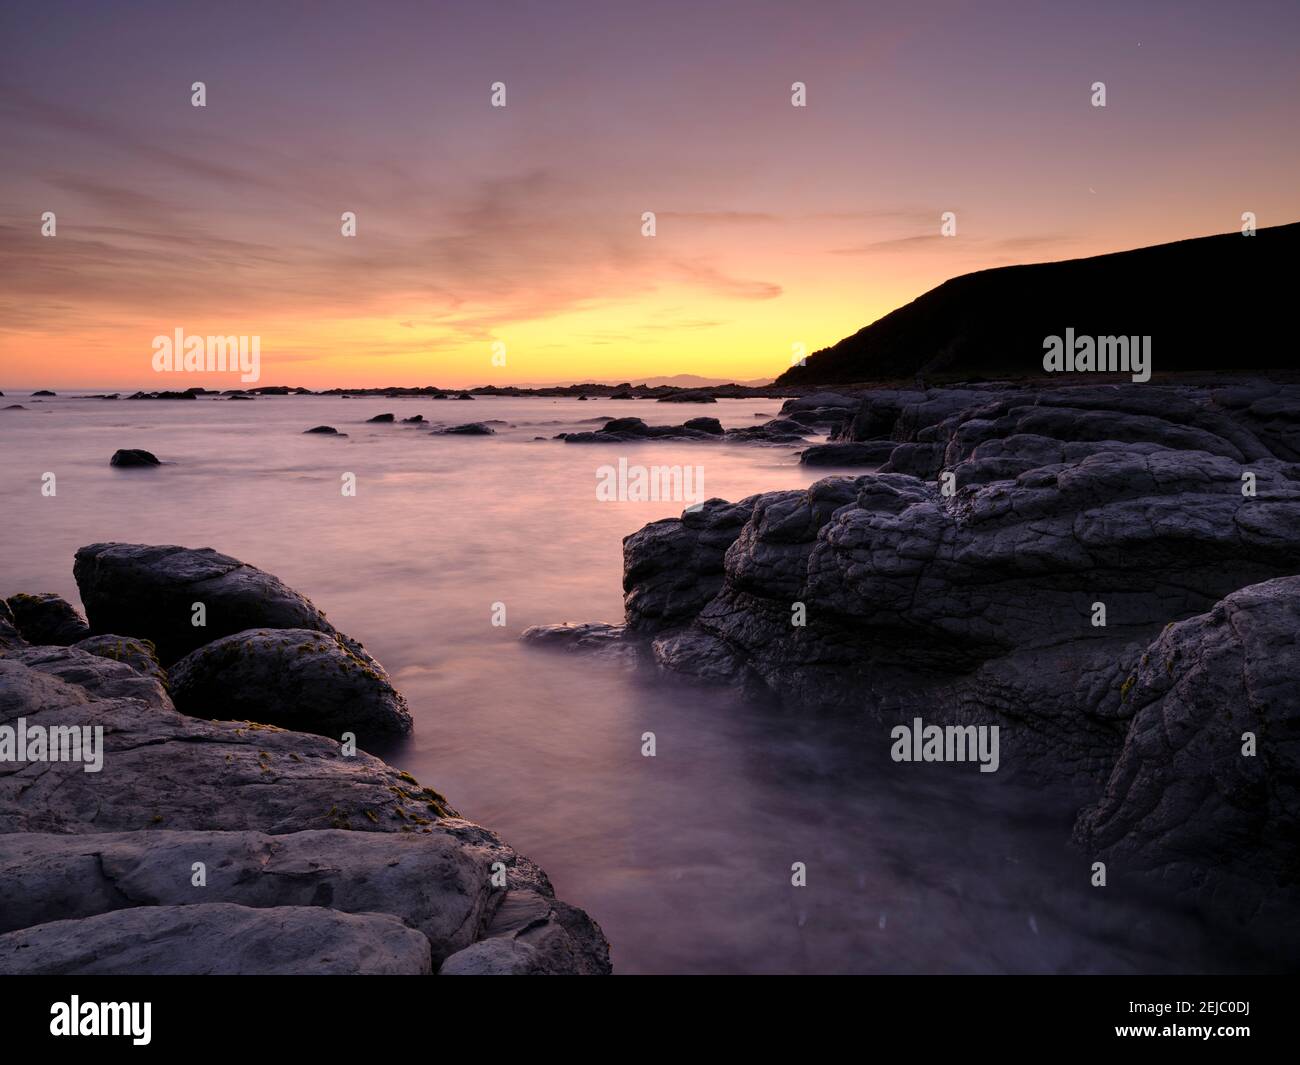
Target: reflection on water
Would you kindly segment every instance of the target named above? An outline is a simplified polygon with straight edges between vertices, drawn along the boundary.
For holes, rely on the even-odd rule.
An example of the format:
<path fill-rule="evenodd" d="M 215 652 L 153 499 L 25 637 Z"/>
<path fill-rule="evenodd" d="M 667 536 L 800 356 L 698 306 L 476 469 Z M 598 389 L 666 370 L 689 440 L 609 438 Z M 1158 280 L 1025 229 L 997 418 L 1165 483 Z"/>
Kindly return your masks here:
<path fill-rule="evenodd" d="M 961 766 L 893 764 L 885 731 L 861 721 L 804 720 L 691 687 L 648 683 L 607 664 L 521 647 L 517 634 L 530 624 L 621 618 L 621 538 L 651 520 L 679 513 L 680 503 L 597 503 L 595 468 L 625 454 L 644 464 L 704 464 L 706 494 L 734 499 L 759 491 L 804 486 L 827 472 L 800 469 L 791 450 L 723 445 L 578 446 L 542 439 L 598 416 L 635 416 L 663 424 L 709 413 L 728 425 L 754 425 L 773 401 L 724 401 L 714 406 L 492 398 L 467 401 L 274 396 L 251 403 L 33 400 L 11 396 L 32 409 L 0 412 L 1 483 L 8 528 L 1 592 L 55 591 L 77 602 L 70 563 L 78 545 L 103 540 L 211 546 L 268 570 L 310 597 L 386 666 L 412 706 L 417 735 L 389 757 L 545 867 L 563 898 L 589 910 L 609 935 L 619 972 L 909 972 L 1206 970 L 1235 967 L 1226 947 L 1204 938 L 1193 923 L 1122 897 L 1123 886 L 1090 889 L 1086 857 L 1067 847 L 1072 806 Z M 363 424 L 380 411 L 444 421 L 499 420 L 494 438 L 436 437 L 413 426 Z M 143 447 L 176 464 L 148 471 L 112 471 L 107 458 L 123 447 Z M 323 422 L 350 434 L 346 439 L 299 435 Z M 44 472 L 57 473 L 57 497 L 39 494 Z M 657 757 L 640 756 L 645 731 L 657 734 Z M 807 888 L 790 886 L 795 862 L 806 863 Z M 356 473 L 357 497 L 341 496 L 340 477 Z M 497 602 L 505 604 L 507 627 L 490 625 Z"/>

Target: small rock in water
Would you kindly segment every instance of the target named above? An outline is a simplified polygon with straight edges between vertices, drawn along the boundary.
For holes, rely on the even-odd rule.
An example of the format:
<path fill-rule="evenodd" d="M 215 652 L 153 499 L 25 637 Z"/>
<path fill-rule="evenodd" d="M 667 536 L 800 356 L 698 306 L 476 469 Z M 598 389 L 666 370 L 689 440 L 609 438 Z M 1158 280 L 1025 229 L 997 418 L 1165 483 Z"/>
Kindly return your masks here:
<path fill-rule="evenodd" d="M 320 425 L 304 431 L 304 435 L 310 434 L 331 435 L 335 435 L 346 436 L 347 434 L 340 433 L 336 428 L 326 425 Z"/>
<path fill-rule="evenodd" d="M 142 449 L 120 449 L 113 454 L 109 465 L 116 467 L 145 467 L 160 466 L 160 460 L 150 452 Z"/>
<path fill-rule="evenodd" d="M 391 413 L 383 413 L 367 419 L 367 423 L 391 423 L 395 420 L 395 416 Z"/>
<path fill-rule="evenodd" d="M 496 431 L 482 422 L 474 422 L 435 430 L 435 434 L 458 435 L 493 435 Z"/>

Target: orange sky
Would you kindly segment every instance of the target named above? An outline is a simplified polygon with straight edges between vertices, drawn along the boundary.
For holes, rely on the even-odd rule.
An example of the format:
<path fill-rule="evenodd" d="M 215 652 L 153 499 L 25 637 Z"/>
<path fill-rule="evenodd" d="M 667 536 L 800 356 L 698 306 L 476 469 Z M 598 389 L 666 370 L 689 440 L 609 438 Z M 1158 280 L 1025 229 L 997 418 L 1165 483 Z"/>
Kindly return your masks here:
<path fill-rule="evenodd" d="M 232 375 L 155 375 L 151 338 L 172 333 L 260 336 L 263 383 L 311 387 L 626 380 L 683 372 L 730 379 L 768 378 L 948 278 L 980 267 L 1068 258 L 1234 229 L 1247 209 L 1265 226 L 1300 219 L 1295 9 L 1264 4 L 1253 19 L 1192 4 L 1045 10 L 1042 5 L 860 5 L 832 2 L 801 13 L 781 4 L 664 7 L 656 19 L 597 4 L 457 8 L 453 24 L 404 6 L 359 38 L 341 10 L 323 4 L 313 34 L 272 4 L 228 12 L 165 7 L 129 13 L 55 5 L 7 6 L 0 32 L 20 45 L 17 64 L 0 74 L 0 128 L 8 152 L 0 192 L 0 389 L 240 387 Z M 488 106 L 492 81 L 507 82 L 507 108 Z M 808 107 L 790 107 L 790 83 L 808 83 Z M 207 82 L 208 107 L 190 107 L 190 83 Z M 1090 106 L 1090 84 L 1107 81 L 1108 107 Z M 339 215 L 357 212 L 358 236 L 341 237 Z M 957 236 L 938 236 L 943 211 L 957 213 Z M 641 236 L 641 212 L 657 212 L 657 235 Z M 42 212 L 56 212 L 57 237 L 40 235 Z M 493 341 L 505 343 L 505 367 L 492 364 Z"/>

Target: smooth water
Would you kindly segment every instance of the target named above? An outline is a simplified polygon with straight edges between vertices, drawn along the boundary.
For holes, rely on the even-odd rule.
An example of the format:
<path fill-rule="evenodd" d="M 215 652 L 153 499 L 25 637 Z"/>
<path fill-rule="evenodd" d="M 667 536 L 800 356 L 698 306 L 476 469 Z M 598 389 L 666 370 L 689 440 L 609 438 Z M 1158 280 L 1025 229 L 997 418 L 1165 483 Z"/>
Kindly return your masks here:
<path fill-rule="evenodd" d="M 1124 897 L 1122 885 L 1092 889 L 1086 857 L 1068 846 L 1072 804 L 975 771 L 974 765 L 896 765 L 887 759 L 888 733 L 865 721 L 810 720 L 676 683 L 647 681 L 606 663 L 522 646 L 516 637 L 529 624 L 621 619 L 621 538 L 650 521 L 680 513 L 682 503 L 598 502 L 596 468 L 607 463 L 703 465 L 706 495 L 734 499 L 760 491 L 803 487 L 827 472 L 801 469 L 792 448 L 702 444 L 570 445 L 549 438 L 591 419 L 632 415 L 664 424 L 710 414 L 729 426 L 759 424 L 780 401 L 746 399 L 705 405 L 481 397 L 472 402 L 418 398 L 262 397 L 253 402 L 44 399 L 9 392 L 0 409 L 0 494 L 6 519 L 0 593 L 54 591 L 77 603 L 72 554 L 82 544 L 110 540 L 212 547 L 267 570 L 307 596 L 384 664 L 410 704 L 417 726 L 412 742 L 384 755 L 546 868 L 561 897 L 586 909 L 606 930 L 617 972 L 1001 972 L 1202 971 L 1253 967 L 1180 915 Z M 381 411 L 445 422 L 499 420 L 494 437 L 433 436 L 426 428 L 363 422 Z M 109 468 L 114 449 L 150 449 L 169 465 L 148 471 Z M 301 434 L 317 424 L 335 425 L 348 439 Z M 657 757 L 641 756 L 641 735 L 651 729 L 657 736 Z M 807 887 L 790 885 L 795 862 L 806 863 Z M 342 496 L 341 476 L 356 474 L 357 496 Z M 494 603 L 505 603 L 507 626 L 491 625 Z M 46 472 L 57 475 L 55 497 L 40 494 Z"/>

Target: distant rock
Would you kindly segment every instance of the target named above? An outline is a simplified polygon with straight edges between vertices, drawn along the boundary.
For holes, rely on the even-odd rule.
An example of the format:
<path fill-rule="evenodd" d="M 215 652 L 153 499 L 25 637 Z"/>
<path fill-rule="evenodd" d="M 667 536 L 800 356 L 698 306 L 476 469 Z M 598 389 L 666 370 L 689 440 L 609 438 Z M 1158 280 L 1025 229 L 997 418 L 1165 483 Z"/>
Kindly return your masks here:
<path fill-rule="evenodd" d="M 461 392 L 453 398 L 456 400 L 474 400 L 475 398 L 473 395 L 467 392 Z"/>
<path fill-rule="evenodd" d="M 433 430 L 433 435 L 493 435 L 496 431 L 483 422 L 474 422 Z"/>
<path fill-rule="evenodd" d="M 698 390 L 688 390 L 672 393 L 659 397 L 657 402 L 680 403 L 717 403 L 716 398 L 710 393 Z"/>
<path fill-rule="evenodd" d="M 386 737 L 407 735 L 413 729 L 409 710 L 381 665 L 362 650 L 352 650 L 337 635 L 306 629 L 259 629 L 246 630 L 209 642 L 173 664 L 169 670 L 172 697 L 179 711 L 200 718 L 242 719 L 335 737 L 349 731 L 356 735 L 358 744 L 369 749 Z"/>
<path fill-rule="evenodd" d="M 226 397 L 232 401 L 251 401 L 256 399 L 256 396 L 242 395 L 237 394 Z"/>
<path fill-rule="evenodd" d="M 120 449 L 111 456 L 110 465 L 116 467 L 152 467 L 161 465 L 160 460 L 149 451 L 141 449 Z"/>
<path fill-rule="evenodd" d="M 57 392 L 46 390 L 39 390 L 32 393 L 32 397 L 53 397 L 57 395 Z"/>
<path fill-rule="evenodd" d="M 57 594 L 49 593 L 29 594 L 21 593 L 9 597 L 6 601 L 13 623 L 24 640 L 31 644 L 68 646 L 90 636 L 90 629 L 86 621 L 76 609 Z"/>
<path fill-rule="evenodd" d="M 383 413 L 367 419 L 367 423 L 390 423 L 394 422 L 395 418 L 394 414 L 390 413 Z"/>
<path fill-rule="evenodd" d="M 7 406 L 3 409 L 8 410 L 26 410 L 27 408 L 20 404 L 12 404 Z"/>
<path fill-rule="evenodd" d="M 612 400 L 635 400 L 635 396 L 631 391 L 625 390 L 620 390 L 610 395 L 608 398 Z"/>
<path fill-rule="evenodd" d="M 401 421 L 406 424 L 420 424 L 425 422 L 423 415 L 417 414 L 410 417 L 404 418 Z"/>
<path fill-rule="evenodd" d="M 304 431 L 303 435 L 312 434 L 345 436 L 349 434 L 341 433 L 334 427 L 326 425 L 320 425 Z"/>
<path fill-rule="evenodd" d="M 620 443 L 654 439 L 721 439 L 723 429 L 717 419 L 709 418 L 692 419 L 680 426 L 650 426 L 641 418 L 629 417 L 609 420 L 601 429 L 593 431 L 561 434 L 566 443 Z"/>

